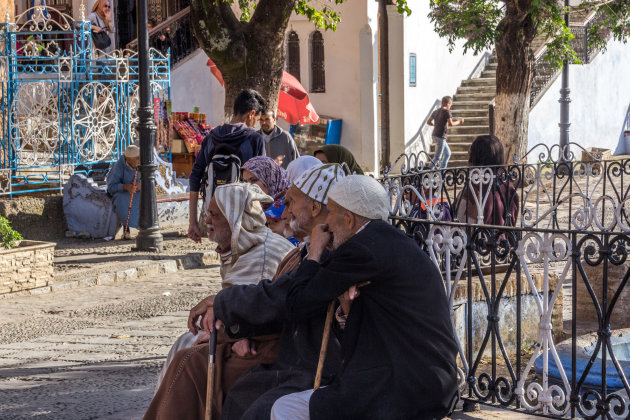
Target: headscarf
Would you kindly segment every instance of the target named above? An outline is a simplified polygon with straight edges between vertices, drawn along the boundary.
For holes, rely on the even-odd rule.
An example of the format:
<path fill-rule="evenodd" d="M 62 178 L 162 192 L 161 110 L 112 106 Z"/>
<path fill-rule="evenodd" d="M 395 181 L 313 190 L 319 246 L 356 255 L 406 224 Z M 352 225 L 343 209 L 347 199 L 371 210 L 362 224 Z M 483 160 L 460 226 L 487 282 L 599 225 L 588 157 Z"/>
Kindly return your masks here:
<path fill-rule="evenodd" d="M 371 177 L 363 175 L 350 175 L 341 179 L 330 188 L 328 198 L 332 200 L 337 204 L 353 213 L 371 220 L 382 220 L 387 221 L 389 213 L 389 197 L 384 187 L 377 181 Z"/>
<path fill-rule="evenodd" d="M 339 164 L 332 163 L 313 168 L 300 176 L 293 184 L 297 188 L 303 193 L 312 199 L 317 201 L 325 205 L 328 203 L 328 193 L 333 185 L 345 176 L 345 172 Z"/>
<path fill-rule="evenodd" d="M 358 174 L 362 175 L 364 173 L 356 161 L 352 153 L 346 148 L 342 146 L 338 145 L 325 145 L 319 149 L 314 152 L 314 156 L 318 153 L 324 153 L 327 158 L 329 163 L 339 163 L 337 164 L 345 163 L 348 167 L 350 171 L 350 174 Z"/>
<path fill-rule="evenodd" d="M 321 161 L 313 156 L 304 155 L 290 162 L 286 168 L 287 176 L 289 183 L 292 184 L 301 174 L 310 169 L 316 167 L 322 166 L 323 164 Z"/>
<path fill-rule="evenodd" d="M 243 183 L 232 183 L 216 187 L 214 195 L 218 208 L 227 220 L 231 230 L 231 248 L 228 255 L 223 254 L 221 260 L 221 275 L 224 286 L 236 284 L 254 284 L 265 278 L 271 278 L 275 272 L 278 264 L 282 259 L 293 247 L 288 241 L 265 226 L 266 218 L 262 208 L 262 203 L 271 203 L 272 199 L 262 191 L 258 185 Z"/>
<path fill-rule="evenodd" d="M 266 187 L 270 196 L 275 200 L 284 197 L 289 186 L 284 170 L 271 158 L 264 156 L 257 156 L 249 159 L 241 168 L 243 170 L 247 170 L 256 176 Z"/>

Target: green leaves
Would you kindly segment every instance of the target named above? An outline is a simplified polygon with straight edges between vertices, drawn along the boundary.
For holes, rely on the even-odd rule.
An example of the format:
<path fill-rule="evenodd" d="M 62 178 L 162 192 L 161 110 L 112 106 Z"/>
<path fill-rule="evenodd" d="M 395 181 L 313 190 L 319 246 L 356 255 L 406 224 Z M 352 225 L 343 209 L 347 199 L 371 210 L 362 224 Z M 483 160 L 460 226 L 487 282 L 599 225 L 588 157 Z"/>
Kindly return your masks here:
<path fill-rule="evenodd" d="M 320 8 L 313 6 L 312 3 L 323 3 L 323 1 L 313 2 L 310 0 L 297 0 L 294 10 L 297 14 L 305 16 L 312 22 L 317 29 L 333 30 L 334 32 L 337 28 L 337 24 L 341 22 L 341 14 L 337 12 L 325 4 Z M 333 3 L 338 5 L 343 3 L 348 0 L 328 0 L 329 3 Z"/>
<path fill-rule="evenodd" d="M 0 245 L 5 248 L 8 249 L 15 247 L 18 243 L 18 241 L 22 240 L 22 236 L 16 231 L 11 228 L 10 223 L 6 218 L 0 216 Z"/>

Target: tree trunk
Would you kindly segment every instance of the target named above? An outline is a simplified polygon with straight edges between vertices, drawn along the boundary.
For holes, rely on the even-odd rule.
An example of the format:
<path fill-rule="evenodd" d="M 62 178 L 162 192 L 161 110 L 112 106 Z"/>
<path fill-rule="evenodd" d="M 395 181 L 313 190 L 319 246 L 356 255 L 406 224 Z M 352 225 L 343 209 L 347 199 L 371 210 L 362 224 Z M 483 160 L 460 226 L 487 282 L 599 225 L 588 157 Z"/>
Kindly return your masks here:
<path fill-rule="evenodd" d="M 231 118 L 233 111 L 233 102 L 240 91 L 251 88 L 257 90 L 267 101 L 270 108 L 276 110 L 285 60 L 284 42 L 290 16 L 293 10 L 296 0 L 260 0 L 250 22 L 239 22 L 228 3 L 222 0 L 191 0 L 191 13 L 198 19 L 192 19 L 193 29 L 202 49 L 215 63 L 222 74 L 225 84 L 225 100 L 224 113 L 227 121 Z"/>
<path fill-rule="evenodd" d="M 532 18 L 527 12 L 529 6 L 513 0 L 507 3 L 506 14 L 498 27 L 500 33 L 497 39 L 496 48 L 497 60 L 496 83 L 495 134 L 503 143 L 505 150 L 506 163 L 512 163 L 515 156 L 519 158 L 527 152 L 528 130 L 528 122 L 530 106 L 530 94 L 534 68 L 534 58 L 531 48 L 531 44 L 536 34 L 536 28 L 533 23 Z"/>

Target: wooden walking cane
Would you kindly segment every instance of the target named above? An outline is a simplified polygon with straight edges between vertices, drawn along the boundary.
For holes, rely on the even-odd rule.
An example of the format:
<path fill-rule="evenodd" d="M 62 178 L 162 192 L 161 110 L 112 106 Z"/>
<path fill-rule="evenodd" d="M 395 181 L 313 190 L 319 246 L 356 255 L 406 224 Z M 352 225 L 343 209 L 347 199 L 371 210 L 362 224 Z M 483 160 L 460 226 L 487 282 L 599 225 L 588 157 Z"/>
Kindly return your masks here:
<path fill-rule="evenodd" d="M 214 391 L 215 361 L 216 350 L 217 342 L 217 330 L 216 325 L 210 335 L 209 346 L 208 369 L 206 403 L 205 420 L 212 420 L 212 400 Z"/>
<path fill-rule="evenodd" d="M 320 387 L 323 368 L 325 360 L 332 322 L 333 315 L 335 311 L 335 307 L 336 299 L 331 301 L 328 308 L 325 321 L 325 325 L 323 334 L 318 363 L 314 385 L 314 390 L 316 390 Z M 367 281 L 357 285 L 357 289 L 367 285 L 371 284 L 371 281 Z"/>
<path fill-rule="evenodd" d="M 333 314 L 335 310 L 335 304 L 336 300 L 332 300 L 329 305 L 326 316 L 324 329 L 320 351 L 316 374 L 314 385 L 314 390 L 316 390 L 320 387 L 323 368 L 326 356 L 327 349 L 332 321 Z"/>
<path fill-rule="evenodd" d="M 135 192 L 135 188 L 138 171 L 137 167 L 134 175 L 134 179 L 132 184 L 134 191 L 132 191 L 130 199 L 128 213 L 126 222 L 125 227 L 123 233 L 123 238 L 126 238 L 126 234 L 127 234 L 130 216 L 131 209 L 132 207 L 133 199 Z"/>

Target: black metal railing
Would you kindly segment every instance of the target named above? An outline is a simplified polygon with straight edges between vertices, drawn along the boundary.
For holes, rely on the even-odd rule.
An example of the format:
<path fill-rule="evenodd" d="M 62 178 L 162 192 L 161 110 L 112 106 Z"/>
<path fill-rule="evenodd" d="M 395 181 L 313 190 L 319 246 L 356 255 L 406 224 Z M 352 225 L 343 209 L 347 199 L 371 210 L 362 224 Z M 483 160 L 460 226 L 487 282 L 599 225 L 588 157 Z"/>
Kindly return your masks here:
<path fill-rule="evenodd" d="M 630 334 L 620 328 L 629 327 L 630 279 L 630 222 L 628 214 L 630 160 L 604 161 L 584 149 L 581 162 L 570 151 L 538 145 L 516 163 L 499 167 L 454 168 L 436 171 L 426 170 L 419 155 L 404 155 L 379 178 L 391 196 L 390 220 L 420 245 L 442 271 L 447 297 L 452 308 L 452 323 L 459 346 L 458 363 L 462 395 L 467 402 L 487 404 L 554 418 L 627 419 L 630 412 L 626 395 L 630 395 L 630 360 L 623 360 L 630 345 Z M 534 163 L 527 163 L 527 158 L 536 158 Z"/>
<path fill-rule="evenodd" d="M 154 27 L 149 33 L 149 45 L 153 48 L 165 55 L 170 52 L 171 60 L 171 65 L 175 65 L 190 55 L 199 48 L 199 44 L 193 33 L 190 18 L 190 7 L 188 6 Z M 126 48 L 137 51 L 137 39 L 128 44 Z"/>

